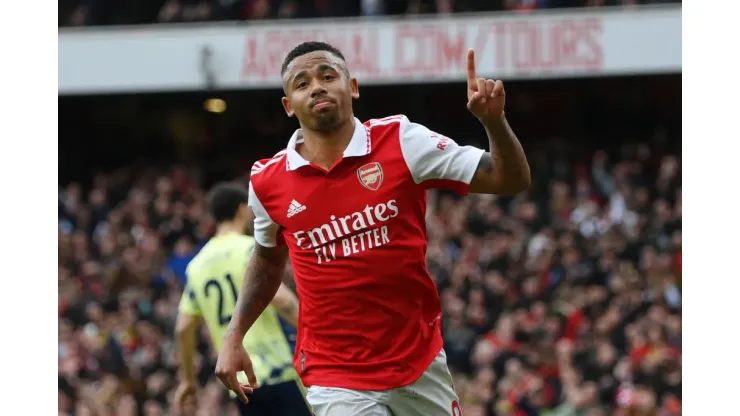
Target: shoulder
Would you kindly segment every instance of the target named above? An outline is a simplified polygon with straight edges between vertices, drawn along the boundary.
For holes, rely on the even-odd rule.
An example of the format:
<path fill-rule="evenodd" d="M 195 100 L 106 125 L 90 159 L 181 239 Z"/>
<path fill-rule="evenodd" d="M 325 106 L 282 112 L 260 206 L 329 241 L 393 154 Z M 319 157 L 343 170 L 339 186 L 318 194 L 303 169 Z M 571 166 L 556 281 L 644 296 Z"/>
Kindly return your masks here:
<path fill-rule="evenodd" d="M 211 237 L 187 265 L 186 272 L 188 279 L 194 276 L 197 280 L 201 268 L 202 270 L 209 257 L 212 257 L 213 253 L 221 250 L 223 242 L 221 239 Z"/>
<path fill-rule="evenodd" d="M 399 114 L 377 119 L 370 119 L 363 123 L 370 130 L 370 136 L 374 139 L 387 137 L 391 136 L 404 142 L 408 141 L 420 136 L 428 136 L 432 133 L 428 128 L 420 124 L 411 122 L 408 117 L 402 114 Z"/>
<path fill-rule="evenodd" d="M 397 143 L 405 141 L 408 134 L 411 123 L 407 117 L 401 114 L 380 118 L 367 120 L 363 123 L 368 130 L 368 135 L 370 140 L 373 144 L 388 143 Z"/>
<path fill-rule="evenodd" d="M 199 273 L 198 273 L 201 268 L 202 259 L 204 256 L 204 250 L 200 250 L 202 251 L 194 257 L 189 263 L 186 268 L 187 282 L 189 286 L 195 283 L 199 278 Z"/>
<path fill-rule="evenodd" d="M 404 115 L 400 114 L 398 115 L 394 115 L 382 118 L 370 119 L 363 123 L 370 131 L 371 135 L 381 135 L 387 132 L 396 131 L 409 123 L 408 118 Z"/>
<path fill-rule="evenodd" d="M 234 237 L 232 243 L 235 248 L 239 250 L 246 250 L 248 253 L 252 249 L 255 243 L 255 239 L 253 237 L 245 235 L 239 235 Z"/>
<path fill-rule="evenodd" d="M 369 128 L 380 127 L 387 125 L 398 125 L 404 120 L 408 123 L 408 118 L 402 114 L 396 114 L 398 115 L 393 115 L 381 118 L 370 119 L 362 123 Z"/>
<path fill-rule="evenodd" d="M 249 204 L 254 207 L 255 204 L 261 205 L 275 196 L 275 190 L 279 190 L 282 187 L 274 185 L 277 183 L 284 184 L 287 159 L 287 149 L 283 149 L 277 153 L 272 157 L 259 160 L 253 164 L 250 174 L 249 193 L 250 191 L 250 200 Z"/>
<path fill-rule="evenodd" d="M 287 154 L 287 149 L 283 149 L 270 158 L 261 159 L 254 163 L 251 169 L 250 180 L 254 183 L 262 183 L 270 180 L 270 178 L 281 172 L 285 171 L 285 166 Z"/>

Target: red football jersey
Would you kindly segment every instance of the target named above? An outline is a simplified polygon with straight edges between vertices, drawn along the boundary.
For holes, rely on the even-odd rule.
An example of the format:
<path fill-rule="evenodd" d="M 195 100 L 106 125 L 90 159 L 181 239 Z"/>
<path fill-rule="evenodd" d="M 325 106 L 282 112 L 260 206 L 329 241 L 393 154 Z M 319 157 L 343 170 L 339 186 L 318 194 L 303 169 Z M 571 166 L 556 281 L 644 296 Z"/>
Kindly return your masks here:
<path fill-rule="evenodd" d="M 440 187 L 466 194 L 483 150 L 469 146 L 461 147 L 449 138 L 409 121 L 404 115 L 362 122 L 355 120 L 354 134 L 342 158 L 327 171 L 303 159 L 295 149 L 302 141 L 300 129 L 292 136 L 286 149 L 269 159 L 258 161 L 252 168 L 249 203 L 255 214 L 255 239 L 265 248 L 287 243 L 300 303 L 296 350 L 294 364 L 305 385 L 377 390 L 395 388 L 412 383 L 426 370 L 442 347 L 440 328 L 441 307 L 436 286 L 426 268 L 427 235 L 425 221 L 426 189 Z"/>

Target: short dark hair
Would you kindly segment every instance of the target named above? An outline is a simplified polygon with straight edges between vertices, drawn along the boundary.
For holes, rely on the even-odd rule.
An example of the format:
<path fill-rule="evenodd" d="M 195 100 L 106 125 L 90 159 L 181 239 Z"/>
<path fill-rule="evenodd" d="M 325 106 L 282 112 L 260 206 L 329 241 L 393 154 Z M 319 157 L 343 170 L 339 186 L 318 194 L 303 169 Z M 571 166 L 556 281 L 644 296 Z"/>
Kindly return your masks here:
<path fill-rule="evenodd" d="M 315 41 L 308 41 L 300 44 L 293 48 L 286 56 L 281 68 L 281 76 L 285 74 L 288 66 L 293 60 L 300 56 L 317 51 L 326 51 L 340 58 L 344 61 L 346 60 L 343 54 L 336 48 L 328 43 Z"/>
<path fill-rule="evenodd" d="M 241 205 L 247 203 L 249 192 L 244 186 L 234 183 L 219 183 L 209 192 L 207 200 L 210 213 L 216 222 L 220 223 L 233 220 L 236 216 Z"/>

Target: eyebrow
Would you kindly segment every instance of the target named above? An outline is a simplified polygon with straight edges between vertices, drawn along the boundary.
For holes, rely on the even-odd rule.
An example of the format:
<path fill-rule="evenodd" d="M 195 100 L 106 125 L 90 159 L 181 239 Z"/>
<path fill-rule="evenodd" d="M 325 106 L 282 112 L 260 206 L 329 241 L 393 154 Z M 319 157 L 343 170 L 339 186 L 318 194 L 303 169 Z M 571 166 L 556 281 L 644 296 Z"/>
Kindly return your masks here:
<path fill-rule="evenodd" d="M 321 71 L 333 71 L 338 72 L 338 70 L 332 66 L 327 64 L 319 64 L 318 66 L 318 70 Z M 293 82 L 307 75 L 307 71 L 303 70 L 295 74 L 293 78 Z"/>
<path fill-rule="evenodd" d="M 307 71 L 300 71 L 294 75 L 293 80 L 294 81 L 307 75 Z"/>
<path fill-rule="evenodd" d="M 320 64 L 317 68 L 321 71 L 326 71 L 328 70 L 335 71 L 337 70 L 333 67 L 327 64 Z"/>

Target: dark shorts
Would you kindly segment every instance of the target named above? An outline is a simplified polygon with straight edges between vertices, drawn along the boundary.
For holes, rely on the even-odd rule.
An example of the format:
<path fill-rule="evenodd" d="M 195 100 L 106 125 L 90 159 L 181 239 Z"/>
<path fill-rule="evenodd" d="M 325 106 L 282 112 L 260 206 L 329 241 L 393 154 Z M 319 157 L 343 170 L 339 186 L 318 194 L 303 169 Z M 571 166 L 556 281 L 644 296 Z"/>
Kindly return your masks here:
<path fill-rule="evenodd" d="M 291 381 L 272 385 L 265 385 L 255 389 L 253 393 L 248 395 L 249 403 L 245 404 L 236 398 L 236 400 L 241 416 L 311 416 L 311 413 L 301 391 L 295 382 Z"/>

